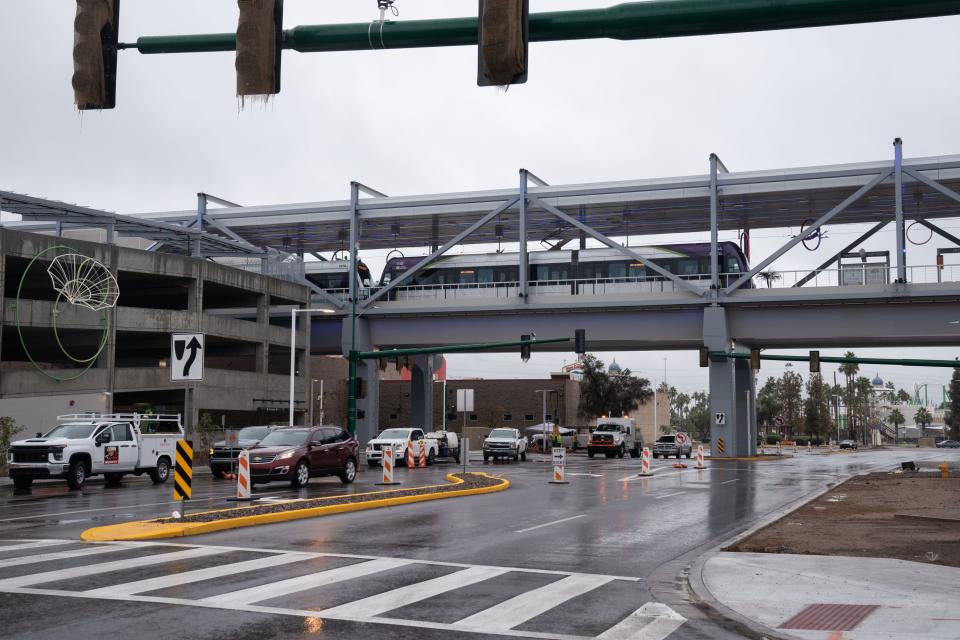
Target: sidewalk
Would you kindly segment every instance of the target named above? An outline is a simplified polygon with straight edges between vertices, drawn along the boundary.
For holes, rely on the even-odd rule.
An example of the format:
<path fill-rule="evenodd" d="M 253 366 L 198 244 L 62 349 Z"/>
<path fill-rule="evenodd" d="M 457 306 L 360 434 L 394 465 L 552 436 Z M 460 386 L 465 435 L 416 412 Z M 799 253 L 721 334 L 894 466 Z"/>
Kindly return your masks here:
<path fill-rule="evenodd" d="M 694 568 L 699 574 L 690 581 L 699 597 L 714 605 L 719 605 L 752 622 L 766 627 L 771 637 L 816 640 L 955 640 L 960 637 L 960 568 L 890 559 L 778 554 L 718 552 Z"/>

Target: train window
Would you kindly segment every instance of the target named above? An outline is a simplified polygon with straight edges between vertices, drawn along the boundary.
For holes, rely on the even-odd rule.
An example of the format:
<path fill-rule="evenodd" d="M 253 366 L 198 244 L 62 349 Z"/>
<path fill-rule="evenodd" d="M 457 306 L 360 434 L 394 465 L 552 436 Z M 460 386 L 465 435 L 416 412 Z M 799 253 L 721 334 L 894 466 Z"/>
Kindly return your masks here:
<path fill-rule="evenodd" d="M 595 263 L 593 264 L 581 264 L 580 266 L 582 278 L 587 279 L 602 279 L 606 277 L 604 265 L 601 263 Z"/>
<path fill-rule="evenodd" d="M 550 280 L 566 280 L 568 276 L 568 271 L 566 266 L 555 265 L 551 265 L 550 270 Z"/>
<path fill-rule="evenodd" d="M 699 274 L 698 263 L 696 259 L 680 259 L 678 262 L 678 275 L 695 275 Z"/>
<path fill-rule="evenodd" d="M 626 277 L 627 266 L 626 263 L 618 262 L 608 264 L 609 274 L 609 278 L 622 278 Z"/>
<path fill-rule="evenodd" d="M 727 272 L 732 273 L 738 273 L 741 271 L 741 267 L 739 261 L 736 257 L 732 257 L 727 259 Z"/>
<path fill-rule="evenodd" d="M 458 279 L 459 283 L 464 284 L 471 284 L 476 282 L 476 271 L 473 269 L 460 269 L 458 275 Z"/>
<path fill-rule="evenodd" d="M 539 265 L 535 267 L 533 280 L 540 281 L 550 280 L 550 267 L 547 265 Z"/>
<path fill-rule="evenodd" d="M 479 268 L 477 271 L 477 282 L 486 284 L 494 282 L 494 273 L 493 268 L 488 267 L 486 268 Z"/>

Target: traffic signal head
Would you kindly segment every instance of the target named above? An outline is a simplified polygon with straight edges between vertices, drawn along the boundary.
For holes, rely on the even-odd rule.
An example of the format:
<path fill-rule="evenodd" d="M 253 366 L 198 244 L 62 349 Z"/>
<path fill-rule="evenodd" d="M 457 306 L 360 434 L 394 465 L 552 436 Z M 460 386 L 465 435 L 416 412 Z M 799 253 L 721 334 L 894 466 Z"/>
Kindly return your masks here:
<path fill-rule="evenodd" d="M 575 329 L 575 335 L 574 339 L 575 343 L 575 348 L 574 350 L 576 354 L 581 355 L 586 354 L 585 329 Z"/>
<path fill-rule="evenodd" d="M 760 349 L 752 348 L 750 354 L 751 369 L 757 372 L 760 368 Z"/>
<path fill-rule="evenodd" d="M 529 0 L 479 0 L 478 76 L 477 81 L 478 86 L 500 86 L 523 83 L 527 77 L 527 68 L 529 33 L 528 27 L 529 15 Z"/>
<path fill-rule="evenodd" d="M 360 399 L 365 398 L 367 394 L 367 387 L 366 380 L 362 377 L 358 376 L 355 378 L 354 397 Z"/>
<path fill-rule="evenodd" d="M 531 354 L 531 347 L 529 343 L 531 336 L 528 334 L 522 334 L 520 340 L 525 344 L 521 344 L 520 349 L 521 358 L 523 362 L 529 361 Z"/>
<path fill-rule="evenodd" d="M 810 373 L 820 373 L 820 355 L 819 351 L 810 351 L 809 368 Z"/>
<path fill-rule="evenodd" d="M 73 52 L 74 70 L 72 81 L 77 108 L 81 110 L 115 108 L 119 6 L 120 0 L 76 0 L 77 9 L 74 24 L 74 43 Z"/>
<path fill-rule="evenodd" d="M 699 348 L 699 355 L 700 367 L 709 367 L 709 348 L 705 346 Z"/>
<path fill-rule="evenodd" d="M 236 35 L 236 53 L 235 64 L 237 75 L 237 96 L 265 96 L 280 93 L 280 69 L 283 38 L 282 24 L 283 6 L 282 0 L 237 0 L 240 12 Z"/>

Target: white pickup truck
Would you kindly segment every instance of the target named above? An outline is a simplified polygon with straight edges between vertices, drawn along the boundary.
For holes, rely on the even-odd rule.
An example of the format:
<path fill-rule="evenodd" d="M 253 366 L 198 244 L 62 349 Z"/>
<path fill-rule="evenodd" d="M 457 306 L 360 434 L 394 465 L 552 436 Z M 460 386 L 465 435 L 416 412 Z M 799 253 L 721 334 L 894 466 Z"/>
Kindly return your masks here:
<path fill-rule="evenodd" d="M 483 444 L 483 452 L 484 462 L 488 462 L 490 458 L 511 458 L 515 461 L 526 460 L 527 438 L 520 433 L 519 429 L 513 428 L 495 428 L 486 437 Z"/>
<path fill-rule="evenodd" d="M 438 454 L 438 441 L 434 438 L 426 438 L 423 430 L 419 428 L 389 428 L 380 433 L 376 438 L 372 439 L 367 443 L 365 453 L 368 465 L 372 467 L 378 466 L 382 459 L 382 450 L 387 447 L 393 448 L 395 464 L 400 465 L 405 464 L 407 447 L 409 442 L 416 462 L 419 460 L 420 448 L 420 439 L 424 442 L 426 461 L 428 465 L 432 465 Z"/>
<path fill-rule="evenodd" d="M 176 441 L 184 436 L 179 414 L 144 415 L 138 414 L 71 414 L 58 417 L 59 424 L 45 435 L 12 443 L 7 454 L 8 472 L 17 489 L 29 488 L 35 479 L 64 478 L 72 490 L 79 490 L 90 476 L 103 474 L 108 483 L 118 483 L 125 474 L 140 475 L 147 472 L 155 484 L 166 482 L 174 465 Z"/>

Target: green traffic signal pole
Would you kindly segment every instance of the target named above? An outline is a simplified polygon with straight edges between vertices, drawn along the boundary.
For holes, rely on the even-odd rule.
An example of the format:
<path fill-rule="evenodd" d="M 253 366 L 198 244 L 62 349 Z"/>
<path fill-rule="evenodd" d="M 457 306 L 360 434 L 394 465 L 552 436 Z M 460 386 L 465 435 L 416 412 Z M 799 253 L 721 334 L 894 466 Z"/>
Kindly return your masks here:
<path fill-rule="evenodd" d="M 625 40 L 689 36 L 813 27 L 933 17 L 960 14 L 960 0 L 652 0 L 619 4 L 608 8 L 538 13 L 529 16 L 529 37 L 532 42 L 605 38 Z M 477 45 L 477 17 L 447 19 L 373 22 L 299 26 L 283 31 L 283 48 L 306 52 L 316 52 Z M 139 37 L 135 43 L 121 43 L 119 48 L 135 48 L 145 54 L 220 51 L 235 50 L 235 33 L 215 34 Z"/>
<path fill-rule="evenodd" d="M 478 352 L 512 347 L 531 346 L 569 342 L 573 339 L 566 337 L 558 338 L 536 339 L 504 342 L 486 343 L 472 343 L 435 347 L 409 348 L 364 352 L 351 350 L 348 355 L 348 430 L 352 435 L 356 436 L 356 391 L 357 363 L 361 360 L 376 359 L 419 355 L 464 352 Z"/>
<path fill-rule="evenodd" d="M 960 368 L 960 360 L 914 359 L 903 359 L 855 357 L 820 356 L 821 363 L 864 364 L 935 367 Z M 798 362 L 810 362 L 810 356 L 766 354 L 760 353 L 760 360 Z M 719 351 L 710 351 L 710 359 L 719 359 L 723 358 L 734 359 L 750 359 L 750 353 L 731 353 Z"/>

